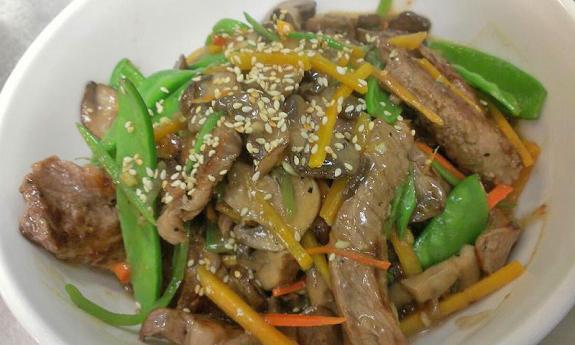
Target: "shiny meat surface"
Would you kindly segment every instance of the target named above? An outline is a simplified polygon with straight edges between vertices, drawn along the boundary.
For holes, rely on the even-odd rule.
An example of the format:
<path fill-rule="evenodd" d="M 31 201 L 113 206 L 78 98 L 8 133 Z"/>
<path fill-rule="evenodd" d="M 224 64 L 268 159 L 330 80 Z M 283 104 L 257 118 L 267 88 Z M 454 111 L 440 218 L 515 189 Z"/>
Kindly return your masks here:
<path fill-rule="evenodd" d="M 81 123 L 89 129 L 93 134 L 99 138 L 103 137 L 111 126 L 117 115 L 118 107 L 115 90 L 109 86 L 93 82 L 89 82 L 85 88 L 84 94 L 81 105 Z"/>
<path fill-rule="evenodd" d="M 335 325 L 333 326 L 309 327 L 302 327 L 297 329 L 298 336 L 297 334 L 298 345 L 338 345 L 343 344 L 343 337 L 340 325 Z M 313 307 L 308 309 L 303 313 L 306 315 L 310 315 L 333 316 L 333 312 L 331 310 L 324 307 Z"/>
<path fill-rule="evenodd" d="M 364 154 L 371 163 L 371 167 L 362 183 L 352 197 L 344 202 L 338 213 L 336 221 L 332 229 L 331 240 L 333 246 L 338 240 L 350 242 L 350 248 L 375 257 L 380 242 L 386 241 L 380 232 L 387 215 L 389 205 L 394 195 L 394 190 L 407 176 L 409 163 L 408 154 L 414 142 L 407 127 L 403 123 L 398 123 L 398 130 L 381 120 L 376 120 L 374 128 L 370 134 Z M 407 343 L 392 312 L 390 304 L 381 294 L 374 269 L 343 258 L 337 257 L 329 263 L 332 279 L 332 285 L 339 313 L 347 318 L 344 328 L 353 345 L 390 344 L 403 344 Z"/>
<path fill-rule="evenodd" d="M 140 332 L 140 338 L 144 340 L 150 337 L 154 337 L 167 340 L 177 345 L 257 345 L 260 343 L 252 336 L 247 334 L 240 328 L 217 321 L 201 315 L 195 315 L 178 310 L 163 308 L 159 308 L 150 313 L 142 325 Z"/>
<path fill-rule="evenodd" d="M 437 141 L 446 151 L 449 157 L 453 159 L 463 169 L 480 174 L 484 180 L 499 183 L 511 184 L 517 176 L 521 168 L 521 162 L 517 153 L 504 135 L 482 114 L 477 113 L 469 104 L 442 84 L 437 82 L 424 70 L 402 49 L 394 49 L 390 51 L 390 47 L 382 46 L 382 55 L 387 62 L 385 69 L 392 77 L 405 87 L 427 108 L 437 113 L 444 120 L 444 126 L 431 123 L 421 115 L 420 119 L 427 125 Z"/>
<path fill-rule="evenodd" d="M 425 31 L 429 31 L 431 27 L 431 22 L 427 18 L 410 11 L 401 12 L 398 16 L 389 21 L 388 28 L 392 30 L 402 31 L 410 33 Z"/>
<path fill-rule="evenodd" d="M 124 256 L 122 240 L 118 216 L 115 206 L 115 190 L 112 182 L 102 169 L 89 165 L 81 167 L 71 162 L 59 160 L 55 155 L 32 165 L 32 172 L 26 175 L 20 187 L 20 191 L 26 203 L 26 209 L 20 220 L 19 230 L 29 240 L 43 247 L 59 259 L 79 263 L 102 267 L 121 260 Z"/>
<path fill-rule="evenodd" d="M 489 274 L 496 271 L 506 263 L 512 248 L 521 233 L 520 229 L 513 225 L 489 229 L 487 230 L 478 237 L 475 243 L 475 249 L 480 266 L 483 272 Z"/>

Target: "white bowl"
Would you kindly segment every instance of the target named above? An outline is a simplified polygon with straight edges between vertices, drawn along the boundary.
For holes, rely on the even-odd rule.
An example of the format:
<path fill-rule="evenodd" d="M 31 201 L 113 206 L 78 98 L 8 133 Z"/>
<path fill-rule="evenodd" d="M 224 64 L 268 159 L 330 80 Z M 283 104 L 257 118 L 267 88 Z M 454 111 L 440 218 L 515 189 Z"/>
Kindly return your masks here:
<path fill-rule="evenodd" d="M 261 18 L 276 2 L 211 0 L 207 2 L 176 0 L 122 0 L 91 1 L 77 0 L 64 10 L 33 43 L 8 80 L 0 97 L 0 230 L 0 293 L 10 308 L 30 333 L 42 344 L 137 344 L 136 331 L 110 327 L 76 309 L 69 301 L 63 290 L 64 283 L 73 282 L 97 302 L 119 311 L 132 312 L 136 306 L 112 278 L 83 268 L 63 264 L 25 240 L 18 232 L 18 221 L 23 209 L 23 203 L 17 189 L 31 163 L 54 153 L 68 159 L 88 156 L 88 150 L 77 133 L 74 124 L 78 120 L 79 104 L 84 85 L 89 80 L 106 81 L 115 63 L 122 57 L 129 57 L 147 73 L 171 66 L 180 52 L 188 52 L 201 45 L 211 26 L 221 17 L 240 17 L 244 9 Z M 543 153 L 517 211 L 524 214 L 545 201 L 550 207 L 545 224 L 536 224 L 526 229 L 513 253 L 513 257 L 528 265 L 528 272 L 512 284 L 481 302 L 452 317 L 441 326 L 414 340 L 418 344 L 534 344 L 550 331 L 572 306 L 575 298 L 575 228 L 575 190 L 572 178 L 575 167 L 575 155 L 571 152 L 575 144 L 575 100 L 572 87 L 575 75 L 575 3 L 569 0 L 539 1 L 512 0 L 503 1 L 419 0 L 412 3 L 413 9 L 431 18 L 435 35 L 467 43 L 508 59 L 535 75 L 547 88 L 549 94 L 541 121 L 523 124 L 524 133 L 543 147 Z M 376 1 L 320 1 L 318 11 L 333 10 L 367 11 L 375 9 Z"/>

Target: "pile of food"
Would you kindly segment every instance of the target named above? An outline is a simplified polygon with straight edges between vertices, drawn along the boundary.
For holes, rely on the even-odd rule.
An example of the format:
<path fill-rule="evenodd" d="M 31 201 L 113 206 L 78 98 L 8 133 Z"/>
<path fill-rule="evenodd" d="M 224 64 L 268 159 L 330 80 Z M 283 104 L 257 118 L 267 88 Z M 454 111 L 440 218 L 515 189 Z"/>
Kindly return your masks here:
<path fill-rule="evenodd" d="M 389 1 L 382 1 L 376 13 L 363 15 L 317 14 L 314 1 L 290 1 L 279 4 L 261 24 L 245 12 L 245 22 L 228 18 L 217 21 L 204 46 L 177 61 L 176 67 L 145 76 L 126 58 L 117 63 L 108 84 L 89 82 L 82 101 L 79 131 L 92 152 L 91 163 L 81 166 L 53 156 L 34 164 L 20 188 L 27 207 L 19 225 L 22 234 L 60 259 L 113 272 L 138 304 L 137 314 L 119 314 L 91 302 L 72 284 L 65 289 L 75 305 L 104 322 L 118 326 L 140 325 L 141 339 L 162 338 L 177 344 L 407 344 L 407 337 L 429 327 L 504 286 L 524 272 L 521 263 L 507 260 L 526 223 L 513 217 L 513 210 L 539 154 L 538 145 L 520 138 L 512 126 L 519 119 L 537 120 L 547 92 L 537 80 L 509 63 L 474 49 L 429 37 L 430 20 L 411 12 L 388 15 Z"/>

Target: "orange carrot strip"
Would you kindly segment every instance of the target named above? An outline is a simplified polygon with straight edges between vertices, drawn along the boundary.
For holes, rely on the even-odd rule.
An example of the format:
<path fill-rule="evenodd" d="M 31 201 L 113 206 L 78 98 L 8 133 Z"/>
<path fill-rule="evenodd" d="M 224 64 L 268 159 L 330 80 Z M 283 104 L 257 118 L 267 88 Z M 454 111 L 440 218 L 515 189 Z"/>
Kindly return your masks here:
<path fill-rule="evenodd" d="M 421 142 L 416 142 L 417 147 L 426 154 L 430 155 L 432 159 L 438 162 L 443 167 L 452 173 L 456 177 L 463 180 L 466 176 L 455 167 L 446 159 L 431 148 L 425 144 Z"/>
<path fill-rule="evenodd" d="M 315 247 L 307 249 L 308 254 L 312 255 L 319 254 L 333 254 L 350 259 L 362 264 L 384 270 L 387 270 L 391 265 L 389 261 L 380 260 L 349 250 L 338 249 L 334 247 L 328 246 L 323 246 L 319 247 Z"/>
<path fill-rule="evenodd" d="M 306 284 L 304 279 L 303 279 L 296 282 L 286 286 L 279 286 L 275 288 L 272 289 L 272 296 L 276 297 L 284 295 L 301 290 L 305 288 Z"/>
<path fill-rule="evenodd" d="M 270 313 L 263 315 L 265 321 L 269 324 L 273 326 L 280 327 L 313 327 L 331 325 L 335 325 L 344 323 L 347 320 L 343 317 L 322 316 L 314 315 L 288 314 L 282 314 Z"/>
<path fill-rule="evenodd" d="M 110 268 L 110 269 L 116 276 L 120 283 L 125 285 L 130 283 L 131 273 L 131 271 L 129 265 L 125 262 L 120 262 L 113 264 Z"/>
<path fill-rule="evenodd" d="M 498 203 L 504 199 L 513 191 L 513 187 L 503 184 L 498 184 L 488 193 L 487 198 L 488 205 L 489 209 L 491 209 L 497 205 L 497 203 Z"/>

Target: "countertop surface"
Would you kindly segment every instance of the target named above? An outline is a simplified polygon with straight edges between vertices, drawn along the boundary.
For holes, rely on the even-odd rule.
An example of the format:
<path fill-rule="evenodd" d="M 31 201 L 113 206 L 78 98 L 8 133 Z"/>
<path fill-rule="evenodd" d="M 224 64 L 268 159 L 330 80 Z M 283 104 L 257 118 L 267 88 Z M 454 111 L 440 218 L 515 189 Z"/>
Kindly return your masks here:
<path fill-rule="evenodd" d="M 0 0 L 0 88 L 4 85 L 6 79 L 23 53 L 33 40 L 50 21 L 68 4 L 71 0 Z M 23 328 L 13 316 L 0 298 L 0 341 L 0 345 L 16 344 L 21 345 L 33 345 L 38 344 Z M 575 344 L 575 309 L 573 309 L 559 325 L 542 341 L 539 345 L 568 345 Z M 17 229 L 1 229 L 0 231 L 17 231 Z"/>

